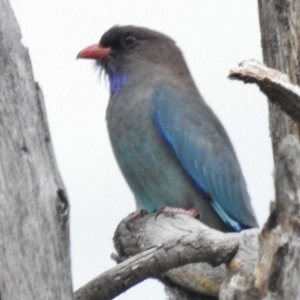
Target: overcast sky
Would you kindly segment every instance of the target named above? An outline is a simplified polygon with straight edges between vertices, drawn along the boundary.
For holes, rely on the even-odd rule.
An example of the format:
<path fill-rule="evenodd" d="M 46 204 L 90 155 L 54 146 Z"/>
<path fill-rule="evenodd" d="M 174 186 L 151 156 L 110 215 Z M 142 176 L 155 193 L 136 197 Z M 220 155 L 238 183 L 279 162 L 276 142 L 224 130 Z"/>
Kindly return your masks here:
<path fill-rule="evenodd" d="M 125 0 L 63 0 L 59 1 L 45 0 L 10 0 L 15 12 L 21 28 L 24 43 L 29 49 L 35 76 L 44 93 L 50 128 L 58 165 L 66 187 L 71 205 L 71 242 L 73 281 L 75 289 L 116 264 L 110 260 L 110 254 L 114 251 L 112 239 L 114 231 L 120 220 L 135 209 L 134 199 L 117 166 L 109 143 L 105 121 L 105 112 L 108 101 L 108 84 L 98 78 L 91 61 L 76 61 L 76 55 L 83 48 L 98 41 L 103 33 L 115 24 L 126 25 L 130 24 L 143 26 L 160 31 L 172 37 L 182 50 L 197 84 L 203 96 L 219 117 L 227 130 L 237 152 L 248 186 L 254 208 L 261 226 L 268 215 L 269 201 L 274 198 L 272 171 L 273 165 L 268 126 L 267 101 L 255 86 L 243 84 L 226 79 L 230 69 L 236 67 L 242 60 L 249 59 L 262 60 L 257 5 L 257 1 L 241 0 L 222 1 L 218 0 Z M 120 300 L 139 299 L 164 299 L 164 292 L 161 284 L 148 280 L 117 298 Z"/>

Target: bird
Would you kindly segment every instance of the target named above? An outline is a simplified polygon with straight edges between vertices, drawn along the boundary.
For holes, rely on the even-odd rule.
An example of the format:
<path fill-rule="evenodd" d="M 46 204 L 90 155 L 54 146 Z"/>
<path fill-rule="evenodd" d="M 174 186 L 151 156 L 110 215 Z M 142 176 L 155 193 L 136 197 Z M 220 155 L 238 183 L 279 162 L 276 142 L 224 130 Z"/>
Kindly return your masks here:
<path fill-rule="evenodd" d="M 137 212 L 152 213 L 162 211 L 184 213 L 198 217 L 201 222 L 214 229 L 225 232 L 237 232 L 258 226 L 242 172 L 232 144 L 223 126 L 215 114 L 202 97 L 192 77 L 181 51 L 173 39 L 162 33 L 147 28 L 130 25 L 120 26 L 115 25 L 103 34 L 99 43 L 89 46 L 80 51 L 77 58 L 96 60 L 96 64 L 108 77 L 110 89 L 110 96 L 106 114 L 107 126 L 110 140 L 116 160 L 135 198 Z"/>

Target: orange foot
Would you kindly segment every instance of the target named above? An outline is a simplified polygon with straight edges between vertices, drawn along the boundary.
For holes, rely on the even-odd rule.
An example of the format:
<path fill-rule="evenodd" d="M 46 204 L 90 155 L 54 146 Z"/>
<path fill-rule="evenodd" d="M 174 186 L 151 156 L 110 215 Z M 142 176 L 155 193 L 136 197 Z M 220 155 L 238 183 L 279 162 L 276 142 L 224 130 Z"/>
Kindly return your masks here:
<path fill-rule="evenodd" d="M 187 215 L 191 217 L 195 217 L 199 216 L 199 213 L 196 207 L 193 207 L 187 210 L 180 208 L 169 207 L 165 207 L 163 210 L 164 215 L 173 216 L 177 214 L 182 214 Z"/>

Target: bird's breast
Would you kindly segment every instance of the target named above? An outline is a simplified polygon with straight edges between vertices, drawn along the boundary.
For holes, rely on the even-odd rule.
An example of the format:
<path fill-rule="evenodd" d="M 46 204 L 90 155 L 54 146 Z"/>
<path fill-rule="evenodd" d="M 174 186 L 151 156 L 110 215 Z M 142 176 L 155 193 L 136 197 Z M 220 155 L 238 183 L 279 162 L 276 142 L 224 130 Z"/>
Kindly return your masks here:
<path fill-rule="evenodd" d="M 144 209 L 148 212 L 153 212 L 168 206 L 188 208 L 192 206 L 192 198 L 196 197 L 197 193 L 174 154 L 168 147 L 165 142 L 161 137 L 153 121 L 150 99 L 152 91 L 145 89 L 142 94 L 137 93 L 125 92 L 121 96 L 111 97 L 107 112 L 107 122 L 109 134 L 114 153 L 123 174 L 135 196 L 138 207 Z"/>

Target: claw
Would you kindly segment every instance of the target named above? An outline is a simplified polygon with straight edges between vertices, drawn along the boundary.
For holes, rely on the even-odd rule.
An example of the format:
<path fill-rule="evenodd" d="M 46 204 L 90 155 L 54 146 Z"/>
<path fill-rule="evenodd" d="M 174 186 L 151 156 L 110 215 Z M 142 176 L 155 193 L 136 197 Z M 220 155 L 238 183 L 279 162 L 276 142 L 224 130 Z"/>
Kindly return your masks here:
<path fill-rule="evenodd" d="M 155 222 L 156 220 L 160 214 L 164 213 L 164 209 L 163 209 L 159 211 L 158 211 L 155 216 Z"/>
<path fill-rule="evenodd" d="M 137 210 L 134 214 L 133 212 L 131 219 L 132 217 L 132 221 L 133 219 L 134 221 L 139 219 L 143 217 L 143 216 L 147 214 L 148 213 L 144 210 L 142 209 L 138 211 Z"/>
<path fill-rule="evenodd" d="M 187 210 L 180 208 L 169 207 L 165 207 L 162 212 L 166 215 L 169 216 L 173 216 L 177 214 L 183 214 L 194 218 L 195 217 L 199 216 L 199 213 L 196 207 L 193 207 Z"/>

